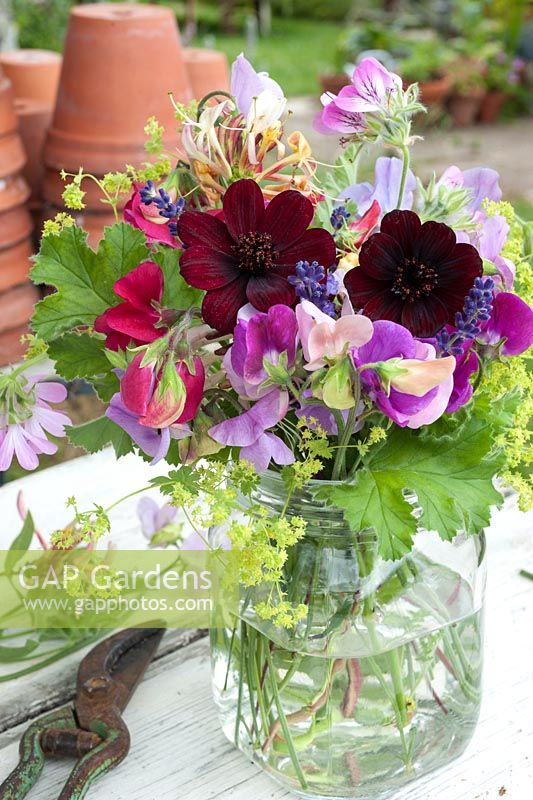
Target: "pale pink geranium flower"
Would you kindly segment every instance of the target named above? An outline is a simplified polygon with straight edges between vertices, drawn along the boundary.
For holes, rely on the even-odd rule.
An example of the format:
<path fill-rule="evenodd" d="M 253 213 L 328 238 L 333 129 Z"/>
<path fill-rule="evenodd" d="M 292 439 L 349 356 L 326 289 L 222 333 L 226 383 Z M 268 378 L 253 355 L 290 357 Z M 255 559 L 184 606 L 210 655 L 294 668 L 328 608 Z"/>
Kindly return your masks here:
<path fill-rule="evenodd" d="M 7 382 L 0 394 L 0 472 L 5 471 L 11 466 L 14 456 L 24 470 L 34 470 L 38 466 L 40 454 L 52 455 L 57 452 L 57 445 L 47 438 L 47 434 L 57 437 L 65 436 L 65 426 L 71 424 L 69 417 L 61 411 L 54 410 L 49 404 L 63 402 L 67 396 L 67 390 L 61 383 L 45 381 L 43 375 L 39 376 L 13 378 L 13 382 L 9 383 L 9 376 L 6 376 Z"/>

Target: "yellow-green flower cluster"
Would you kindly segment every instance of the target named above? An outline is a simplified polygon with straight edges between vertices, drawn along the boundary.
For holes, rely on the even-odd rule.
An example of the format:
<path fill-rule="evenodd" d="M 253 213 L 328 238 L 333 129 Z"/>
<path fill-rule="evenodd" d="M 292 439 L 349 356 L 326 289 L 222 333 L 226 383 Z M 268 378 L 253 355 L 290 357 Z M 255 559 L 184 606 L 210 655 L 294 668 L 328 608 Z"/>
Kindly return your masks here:
<path fill-rule="evenodd" d="M 509 225 L 509 233 L 501 253 L 503 257 L 507 258 L 515 264 L 517 270 L 515 284 L 515 290 L 525 302 L 533 303 L 533 269 L 530 261 L 525 252 L 525 245 L 524 224 L 518 217 L 511 203 L 504 201 L 497 202 L 485 200 L 482 206 L 488 216 L 501 215 Z"/>
<path fill-rule="evenodd" d="M 66 212 L 59 212 L 53 219 L 47 220 L 43 223 L 42 238 L 52 234 L 59 234 L 65 229 L 71 227 L 75 224 L 74 218 Z"/>
<path fill-rule="evenodd" d="M 146 150 L 148 153 L 157 154 L 161 152 L 163 148 L 163 137 L 165 132 L 165 128 L 159 124 L 158 120 L 152 115 L 148 120 L 144 130 L 144 132 L 148 138 L 144 145 Z"/>
<path fill-rule="evenodd" d="M 385 440 L 387 436 L 387 430 L 381 426 L 374 425 L 369 428 L 367 439 L 364 441 L 358 442 L 355 446 L 358 452 L 362 456 L 367 455 L 372 446 Z"/>
<path fill-rule="evenodd" d="M 110 520 L 104 508 L 95 504 L 94 508 L 85 512 L 79 512 L 75 498 L 71 497 L 67 502 L 67 506 L 74 509 L 74 519 L 68 526 L 63 529 L 53 532 L 50 538 L 52 546 L 61 550 L 67 550 L 78 546 L 83 543 L 94 543 L 103 536 L 110 532 Z"/>
<path fill-rule="evenodd" d="M 266 620 L 270 620 L 277 626 L 287 628 L 293 628 L 296 624 L 307 616 L 308 611 L 308 607 L 304 604 L 293 605 L 286 600 L 282 599 L 275 605 L 270 602 L 265 601 L 255 605 L 255 609 L 259 617 Z"/>

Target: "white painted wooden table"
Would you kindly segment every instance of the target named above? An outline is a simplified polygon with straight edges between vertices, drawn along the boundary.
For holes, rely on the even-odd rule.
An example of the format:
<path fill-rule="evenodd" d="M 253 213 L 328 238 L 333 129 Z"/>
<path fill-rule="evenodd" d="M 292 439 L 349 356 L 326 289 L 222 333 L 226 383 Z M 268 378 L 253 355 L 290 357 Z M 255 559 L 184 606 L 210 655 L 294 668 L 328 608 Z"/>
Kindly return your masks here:
<path fill-rule="evenodd" d="M 502 796 L 511 800 L 531 800 L 533 793 L 533 582 L 519 576 L 519 568 L 533 569 L 533 516 L 519 513 L 510 500 L 503 511 L 495 514 L 488 536 L 489 579 L 488 584 L 486 662 L 483 702 L 479 727 L 465 755 L 443 770 L 420 780 L 394 796 L 394 800 L 496 800 Z M 230 746 L 219 729 L 210 693 L 208 645 L 201 631 L 168 632 L 157 659 L 152 665 L 124 715 L 132 735 L 132 748 L 128 761 L 97 783 L 88 797 L 97 800 L 256 800 L 278 800 L 292 797 Z M 95 501 L 105 504 L 143 485 L 155 472 L 132 456 L 116 463 L 111 453 L 105 452 L 58 466 L 0 488 L 0 547 L 6 547 L 20 527 L 14 501 L 21 488 L 42 532 L 52 530 L 69 521 L 63 501 L 74 493 L 83 507 Z M 39 673 L 0 686 L 0 783 L 17 761 L 18 740 L 29 719 L 67 702 L 72 695 L 77 664 L 84 653 L 79 653 Z M 132 550 L 143 546 L 135 510 L 136 498 L 114 511 L 112 541 L 128 542 Z M 49 763 L 38 786 L 31 795 L 32 800 L 55 800 L 71 764 Z"/>

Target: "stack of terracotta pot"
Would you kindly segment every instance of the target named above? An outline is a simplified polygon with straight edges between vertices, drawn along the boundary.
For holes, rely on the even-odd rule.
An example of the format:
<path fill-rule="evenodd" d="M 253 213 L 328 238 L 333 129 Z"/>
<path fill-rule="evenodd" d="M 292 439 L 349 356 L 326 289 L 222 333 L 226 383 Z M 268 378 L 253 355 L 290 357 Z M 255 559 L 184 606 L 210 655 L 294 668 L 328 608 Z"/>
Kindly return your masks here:
<path fill-rule="evenodd" d="M 0 71 L 0 366 L 20 357 L 24 349 L 19 339 L 27 331 L 34 304 L 38 297 L 37 292 L 28 279 L 32 250 L 32 220 L 26 205 L 31 191 L 21 173 L 25 163 L 25 154 L 19 132 L 10 80 Z"/>
<path fill-rule="evenodd" d="M 184 49 L 183 55 L 194 97 L 199 100 L 203 98 L 208 94 L 217 90 L 229 91 L 229 70 L 227 58 L 222 52 L 206 49 L 189 47 Z"/>
<path fill-rule="evenodd" d="M 42 219 L 42 187 L 44 174 L 43 151 L 46 135 L 51 122 L 56 99 L 62 58 L 59 54 L 51 51 L 35 49 L 20 49 L 0 54 L 0 64 L 5 74 L 11 80 L 20 132 L 26 154 L 26 164 L 23 173 L 31 190 L 29 205 L 37 234 L 40 230 Z"/>
<path fill-rule="evenodd" d="M 108 172 L 123 171 L 126 164 L 139 165 L 147 160 L 144 129 L 147 119 L 154 115 L 167 131 L 167 142 L 170 148 L 175 138 L 176 124 L 169 91 L 178 102 L 190 102 L 192 92 L 184 62 L 175 15 L 170 8 L 140 4 L 94 3 L 73 8 L 70 15 L 56 107 L 44 150 L 45 171 L 44 196 L 49 205 L 48 215 L 52 216 L 61 209 L 64 184 L 59 175 L 61 170 L 75 174 L 81 165 L 87 173 L 100 177 Z M 90 232 L 89 240 L 94 246 L 101 237 L 105 226 L 115 221 L 112 213 L 101 201 L 102 195 L 94 183 L 84 181 L 86 210 L 76 220 Z"/>

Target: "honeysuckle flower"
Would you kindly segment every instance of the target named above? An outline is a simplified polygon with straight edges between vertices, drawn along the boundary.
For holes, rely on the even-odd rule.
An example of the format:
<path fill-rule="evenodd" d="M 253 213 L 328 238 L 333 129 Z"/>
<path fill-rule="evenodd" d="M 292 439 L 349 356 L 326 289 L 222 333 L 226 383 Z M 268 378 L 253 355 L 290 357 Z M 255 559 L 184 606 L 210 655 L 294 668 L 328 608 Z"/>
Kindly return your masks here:
<path fill-rule="evenodd" d="M 416 340 L 406 328 L 393 322 L 383 320 L 374 323 L 374 332 L 370 342 L 351 351 L 354 363 L 359 370 L 363 389 L 382 412 L 401 427 L 417 428 L 433 422 L 444 413 L 453 389 L 453 374 L 456 359 L 452 356 L 437 359 L 435 349 L 432 344 Z"/>
<path fill-rule="evenodd" d="M 283 383 L 283 377 L 289 377 L 289 371 L 295 360 L 297 336 L 297 325 L 295 312 L 287 306 L 276 304 L 267 313 L 257 312 L 249 319 L 239 318 L 234 333 L 233 345 L 229 348 L 224 357 L 224 368 L 232 386 L 241 397 L 256 400 L 272 390 L 273 383 L 264 384 L 277 372 L 269 367 L 278 368 L 279 380 Z"/>
<path fill-rule="evenodd" d="M 457 243 L 454 231 L 444 224 L 430 221 L 423 224 L 413 211 L 398 210 L 389 213 L 382 220 L 380 232 L 372 235 L 361 247 L 358 267 L 347 272 L 344 283 L 353 306 L 373 320 L 385 319 L 400 323 L 414 334 L 421 337 L 433 336 L 445 323 L 453 321 L 455 313 L 461 310 L 465 297 L 472 286 L 475 278 L 482 275 L 482 261 L 476 249 L 471 244 Z"/>
<path fill-rule="evenodd" d="M 176 237 L 174 229 L 169 226 L 169 220 L 162 216 L 158 207 L 152 204 L 147 206 L 142 200 L 142 186 L 137 184 L 134 188 L 133 192 L 129 200 L 125 205 L 123 213 L 124 220 L 136 228 L 140 229 L 145 233 L 150 244 L 163 244 L 175 248 L 179 248 L 180 244 Z"/>
<path fill-rule="evenodd" d="M 106 347 L 111 350 L 126 349 L 129 344 L 141 345 L 153 342 L 166 333 L 166 328 L 162 323 L 161 313 L 156 307 L 161 301 L 163 295 L 164 281 L 161 269 L 155 262 L 145 261 L 114 284 L 114 292 L 125 301 L 118 305 L 108 309 L 95 320 L 94 327 L 95 331 L 106 335 Z"/>
<path fill-rule="evenodd" d="M 274 390 L 257 401 L 251 409 L 236 417 L 226 420 L 210 429 L 209 434 L 215 441 L 227 446 L 240 448 L 240 459 L 248 461 L 254 465 L 255 469 L 259 472 L 266 470 L 271 460 L 280 465 L 286 465 L 294 463 L 295 459 L 294 454 L 280 438 L 269 430 L 277 425 L 287 414 L 289 401 L 287 392 L 282 392 Z"/>
<path fill-rule="evenodd" d="M 356 203 L 358 214 L 363 215 L 368 212 L 374 202 L 377 201 L 382 216 L 395 209 L 412 209 L 413 196 L 417 183 L 413 172 L 409 168 L 407 173 L 402 201 L 398 206 L 398 201 L 403 163 L 401 159 L 394 157 L 379 157 L 376 161 L 374 169 L 374 183 L 366 182 L 351 185 L 342 191 L 342 201 L 351 200 Z"/>
<path fill-rule="evenodd" d="M 55 437 L 65 437 L 65 426 L 71 425 L 71 421 L 67 415 L 51 407 L 50 403 L 61 403 L 67 398 L 67 389 L 60 383 L 45 380 L 45 375 L 35 375 L 29 378 L 23 374 L 18 378 L 14 375 L 12 380 L 18 384 L 19 391 L 9 392 L 8 385 L 10 374 L 4 377 L 4 385 L 0 384 L 0 473 L 10 469 L 14 456 L 23 469 L 31 471 L 37 468 L 40 454 L 52 455 L 58 451 L 58 445 L 48 439 L 48 434 Z"/>
<path fill-rule="evenodd" d="M 262 192 L 256 181 L 245 179 L 234 183 L 227 189 L 223 201 L 224 221 L 205 213 L 190 211 L 183 212 L 178 222 L 178 231 L 181 239 L 187 246 L 180 263 L 181 274 L 190 285 L 207 290 L 202 305 L 202 316 L 205 322 L 222 333 L 231 332 L 235 326 L 239 309 L 249 302 L 258 310 L 265 312 L 274 304 L 292 305 L 296 299 L 294 289 L 287 280 L 299 260 L 317 261 L 327 268 L 335 262 L 335 243 L 330 233 L 322 229 L 307 229 L 314 216 L 313 204 L 297 191 L 285 191 L 273 198 L 266 208 Z"/>
<path fill-rule="evenodd" d="M 134 358 L 121 378 L 120 387 L 120 396 L 125 407 L 132 413 L 137 415 L 139 424 L 153 428 L 165 428 L 171 425 L 189 422 L 195 415 L 202 400 L 205 377 L 203 361 L 197 356 L 192 359 L 192 370 L 188 361 L 180 360 L 177 364 L 169 360 L 160 370 L 155 363 L 142 364 L 146 353 L 140 352 Z"/>
<path fill-rule="evenodd" d="M 337 320 L 333 319 L 308 300 L 302 300 L 296 309 L 296 316 L 298 323 L 298 329 L 306 362 L 305 369 L 309 371 L 314 371 L 344 357 L 350 348 L 362 346 L 372 338 L 373 332 L 373 324 L 367 317 L 360 315 L 348 315 L 342 316 Z"/>
<path fill-rule="evenodd" d="M 182 533 L 183 523 L 176 523 L 176 517 L 178 512 L 177 508 L 168 504 L 159 505 L 155 500 L 149 497 L 142 497 L 137 506 L 137 512 L 141 525 L 143 535 L 149 542 L 152 547 L 162 546 L 163 547 L 180 542 L 182 538 Z"/>
<path fill-rule="evenodd" d="M 500 352 L 504 355 L 509 356 L 519 355 L 527 350 L 533 343 L 533 309 L 517 295 L 504 292 L 495 295 L 491 315 L 485 326 L 477 338 L 486 345 L 498 346 L 502 343 Z"/>

